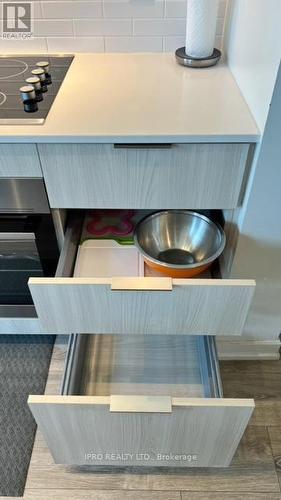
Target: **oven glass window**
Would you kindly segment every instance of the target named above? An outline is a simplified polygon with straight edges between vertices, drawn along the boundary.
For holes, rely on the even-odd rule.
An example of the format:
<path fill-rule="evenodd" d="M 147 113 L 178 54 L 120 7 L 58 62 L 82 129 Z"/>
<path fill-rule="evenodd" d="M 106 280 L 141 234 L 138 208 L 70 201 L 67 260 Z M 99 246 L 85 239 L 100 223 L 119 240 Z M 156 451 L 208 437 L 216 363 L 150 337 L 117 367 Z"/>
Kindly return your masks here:
<path fill-rule="evenodd" d="M 44 275 L 39 255 L 36 244 L 35 235 L 32 233 L 4 233 L 0 234 L 0 304 L 7 305 L 25 305 L 32 304 L 32 301 L 28 286 L 27 284 L 29 277 L 41 277 Z"/>

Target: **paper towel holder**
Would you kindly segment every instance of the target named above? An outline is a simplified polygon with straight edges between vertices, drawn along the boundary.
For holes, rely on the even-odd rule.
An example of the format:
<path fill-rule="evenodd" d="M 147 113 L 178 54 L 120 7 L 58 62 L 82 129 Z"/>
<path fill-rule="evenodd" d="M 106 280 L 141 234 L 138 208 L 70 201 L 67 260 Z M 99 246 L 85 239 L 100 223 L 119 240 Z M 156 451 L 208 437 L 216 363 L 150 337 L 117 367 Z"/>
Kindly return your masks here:
<path fill-rule="evenodd" d="M 177 62 L 182 65 L 187 67 L 198 68 L 205 68 L 216 65 L 217 64 L 221 57 L 221 51 L 215 48 L 211 56 L 204 58 L 195 58 L 190 56 L 185 53 L 185 47 L 181 47 L 176 50 L 175 55 Z"/>

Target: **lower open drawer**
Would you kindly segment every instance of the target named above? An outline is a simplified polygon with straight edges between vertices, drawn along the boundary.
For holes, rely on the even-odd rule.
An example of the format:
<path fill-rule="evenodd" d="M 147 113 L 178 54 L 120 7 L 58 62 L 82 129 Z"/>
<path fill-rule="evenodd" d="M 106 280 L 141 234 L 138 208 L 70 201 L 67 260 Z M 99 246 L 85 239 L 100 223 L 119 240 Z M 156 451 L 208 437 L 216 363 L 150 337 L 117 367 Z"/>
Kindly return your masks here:
<path fill-rule="evenodd" d="M 29 396 L 29 406 L 57 464 L 86 465 L 201 467 L 223 467 L 229 465 L 246 427 L 254 407 L 253 400 L 223 399 L 214 337 L 165 336 L 153 335 L 148 336 L 108 335 L 73 335 L 70 340 L 62 386 L 61 395 Z"/>
<path fill-rule="evenodd" d="M 82 276 L 77 270 L 76 260 L 83 223 L 83 214 L 79 213 L 70 218 L 64 244 L 55 278 L 29 278 L 29 286 L 43 332 L 53 333 L 87 333 L 140 335 L 144 334 L 191 335 L 241 335 L 253 297 L 255 282 L 251 280 L 241 280 L 221 279 L 218 274 L 215 279 L 202 277 L 194 279 L 177 279 L 158 277 L 117 277 L 96 277 L 86 270 Z"/>

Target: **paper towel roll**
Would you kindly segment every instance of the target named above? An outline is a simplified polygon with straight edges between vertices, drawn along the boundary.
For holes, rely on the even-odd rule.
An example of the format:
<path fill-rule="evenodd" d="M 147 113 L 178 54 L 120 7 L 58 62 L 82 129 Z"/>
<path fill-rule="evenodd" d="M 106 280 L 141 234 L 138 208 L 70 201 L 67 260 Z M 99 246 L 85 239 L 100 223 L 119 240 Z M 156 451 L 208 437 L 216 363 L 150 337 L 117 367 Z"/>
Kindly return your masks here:
<path fill-rule="evenodd" d="M 186 45 L 185 50 L 188 55 L 195 58 L 200 58 L 209 57 L 213 52 L 215 41 L 217 17 L 219 0 L 187 0 L 187 12 L 186 35 Z"/>

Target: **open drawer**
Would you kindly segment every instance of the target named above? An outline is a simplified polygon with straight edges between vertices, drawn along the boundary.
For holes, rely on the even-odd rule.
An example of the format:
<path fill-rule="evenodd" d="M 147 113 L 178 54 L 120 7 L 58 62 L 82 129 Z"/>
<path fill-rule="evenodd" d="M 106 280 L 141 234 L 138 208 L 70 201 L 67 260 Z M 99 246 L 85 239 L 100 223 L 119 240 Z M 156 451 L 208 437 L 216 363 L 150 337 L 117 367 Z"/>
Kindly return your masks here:
<path fill-rule="evenodd" d="M 100 278 L 90 277 L 72 277 L 83 224 L 83 213 L 72 217 L 67 230 L 64 244 L 55 278 L 30 278 L 28 283 L 41 325 L 45 332 L 54 333 L 66 333 L 133 334 L 210 335 L 241 335 L 255 289 L 255 282 L 251 280 L 205 279 L 176 279 L 157 277 Z"/>
<path fill-rule="evenodd" d="M 110 465 L 125 466 L 132 465 L 190 467 L 223 467 L 229 465 L 246 427 L 254 407 L 253 399 L 223 399 L 214 337 L 161 336 L 71 335 L 62 386 L 61 395 L 29 396 L 29 405 L 56 463 L 75 465 Z"/>

